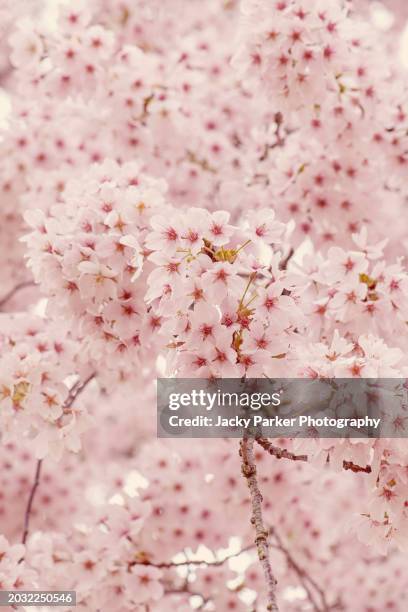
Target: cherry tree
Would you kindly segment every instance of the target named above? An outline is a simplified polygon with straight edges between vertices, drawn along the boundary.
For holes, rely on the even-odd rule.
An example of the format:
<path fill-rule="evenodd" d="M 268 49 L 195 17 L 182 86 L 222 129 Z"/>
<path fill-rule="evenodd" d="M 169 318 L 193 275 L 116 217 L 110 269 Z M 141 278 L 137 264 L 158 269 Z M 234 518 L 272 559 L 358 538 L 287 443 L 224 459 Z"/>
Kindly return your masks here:
<path fill-rule="evenodd" d="M 0 128 L 0 251 L 2 258 L 0 300 L 0 589 L 76 590 L 78 610 L 92 612 L 226 610 L 315 612 L 404 610 L 407 604 L 408 578 L 403 569 L 408 548 L 408 448 L 404 438 L 194 440 L 156 439 L 156 379 L 160 376 L 186 378 L 394 378 L 400 380 L 404 412 L 408 404 L 408 332 L 407 208 L 408 120 L 406 70 L 399 58 L 408 5 L 404 1 L 326 0 L 99 0 L 59 2 L 0 2 L 1 38 L 0 84 L 6 109 Z M 390 423 L 403 436 L 407 416 Z"/>

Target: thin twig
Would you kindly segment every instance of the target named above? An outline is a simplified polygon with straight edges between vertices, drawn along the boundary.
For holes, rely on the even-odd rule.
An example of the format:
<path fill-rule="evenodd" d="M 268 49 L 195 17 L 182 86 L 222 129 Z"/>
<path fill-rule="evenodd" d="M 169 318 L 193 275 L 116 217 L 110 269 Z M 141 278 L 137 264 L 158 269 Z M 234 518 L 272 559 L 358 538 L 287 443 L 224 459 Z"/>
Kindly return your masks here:
<path fill-rule="evenodd" d="M 343 469 L 346 470 L 350 470 L 355 473 L 359 473 L 360 472 L 369 474 L 373 471 L 370 465 L 367 465 L 364 467 L 356 464 L 351 461 L 348 461 L 344 460 L 343 463 Z"/>
<path fill-rule="evenodd" d="M 71 407 L 73 403 L 89 383 L 95 378 L 96 374 L 97 373 L 93 372 L 83 381 L 79 380 L 78 382 L 74 384 L 70 390 L 66 399 L 64 403 L 63 410 L 66 410 Z"/>
<path fill-rule="evenodd" d="M 292 248 L 291 248 L 288 254 L 283 258 L 279 264 L 279 269 L 283 271 L 284 270 L 286 270 L 289 262 L 293 256 L 295 252 L 296 251 Z"/>
<path fill-rule="evenodd" d="M 22 540 L 22 544 L 25 544 L 29 533 L 29 527 L 31 515 L 32 507 L 35 495 L 38 487 L 40 483 L 41 470 L 42 466 L 42 459 L 37 461 L 35 477 L 30 493 L 25 513 L 24 524 L 24 528 Z"/>
<path fill-rule="evenodd" d="M 285 449 L 275 446 L 266 438 L 257 437 L 255 440 L 265 451 L 279 459 L 286 459 L 296 461 L 308 462 L 308 455 L 297 455 Z M 367 465 L 365 466 L 361 466 L 351 461 L 343 460 L 343 469 L 347 471 L 349 470 L 355 473 L 363 473 L 370 474 L 372 470 L 371 466 Z"/>
<path fill-rule="evenodd" d="M 41 459 L 37 461 L 35 477 L 30 493 L 25 513 L 24 524 L 24 529 L 22 539 L 22 543 L 25 544 L 29 533 L 29 527 L 33 503 L 37 489 L 40 483 L 41 469 L 43 460 Z M 94 372 L 86 378 L 85 381 L 79 381 L 70 390 L 63 406 L 63 411 L 68 410 L 72 405 L 75 400 L 95 376 L 95 372 Z M 20 562 L 24 559 L 22 558 Z"/>
<path fill-rule="evenodd" d="M 0 309 L 9 301 L 13 298 L 15 294 L 17 294 L 20 290 L 28 287 L 35 286 L 35 283 L 32 281 L 25 281 L 27 282 L 22 282 L 18 284 L 3 297 L 0 301 Z"/>
<path fill-rule="evenodd" d="M 308 462 L 308 455 L 296 455 L 286 449 L 284 449 L 274 446 L 268 439 L 257 437 L 256 441 L 265 451 L 274 456 L 278 459 L 288 459 L 293 461 L 297 461 Z"/>
<path fill-rule="evenodd" d="M 242 472 L 247 481 L 251 499 L 252 513 L 251 522 L 254 526 L 256 535 L 255 540 L 258 556 L 262 566 L 267 586 L 267 610 L 271 612 L 279 612 L 276 597 L 276 586 L 277 582 L 273 574 L 272 568 L 270 564 L 268 538 L 269 532 L 265 527 L 263 520 L 262 509 L 262 496 L 260 492 L 256 475 L 256 468 L 253 449 L 254 439 L 245 437 L 241 442 L 240 447 L 240 455 L 242 459 Z"/>
<path fill-rule="evenodd" d="M 284 118 L 281 112 L 276 112 L 274 118 L 276 125 L 275 135 L 276 139 L 273 144 L 266 144 L 263 151 L 262 155 L 259 159 L 260 162 L 267 160 L 270 151 L 278 147 L 284 146 L 285 142 L 285 137 L 282 135 L 281 130 L 283 123 Z"/>
<path fill-rule="evenodd" d="M 325 593 L 312 577 L 295 561 L 288 550 L 284 545 L 280 537 L 274 529 L 271 532 L 276 541 L 276 544 L 271 546 L 277 549 L 285 555 L 288 565 L 297 575 L 303 588 L 304 588 L 313 607 L 316 612 L 328 612 L 330 608 L 326 600 Z M 315 598 L 314 590 L 317 593 L 321 600 L 321 604 L 318 603 Z"/>
<path fill-rule="evenodd" d="M 178 562 L 152 562 L 147 559 L 139 561 L 133 561 L 129 566 L 133 566 L 137 565 L 154 567 L 160 569 L 167 569 L 183 567 L 190 566 L 198 566 L 217 567 L 221 566 L 225 563 L 230 560 L 238 557 L 242 554 L 249 551 L 255 549 L 254 545 L 249 545 L 238 552 L 230 554 L 221 560 L 210 561 L 200 560 L 189 560 Z"/>

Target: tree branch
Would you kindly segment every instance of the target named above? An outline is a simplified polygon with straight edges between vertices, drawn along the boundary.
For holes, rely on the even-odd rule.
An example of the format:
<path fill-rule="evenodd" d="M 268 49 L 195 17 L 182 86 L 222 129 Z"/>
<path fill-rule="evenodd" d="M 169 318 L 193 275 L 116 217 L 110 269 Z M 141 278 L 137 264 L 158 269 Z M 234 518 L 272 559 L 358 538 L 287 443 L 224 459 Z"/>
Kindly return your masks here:
<path fill-rule="evenodd" d="M 284 554 L 288 565 L 295 573 L 297 575 L 302 586 L 305 590 L 315 612 L 329 612 L 330 608 L 326 600 L 325 593 L 315 581 L 293 558 L 288 550 L 283 544 L 281 539 L 274 529 L 270 531 L 276 541 L 276 544 L 272 546 Z M 315 593 L 320 597 L 320 604 L 316 600 Z"/>
<path fill-rule="evenodd" d="M 31 489 L 25 513 L 24 524 L 24 529 L 22 539 L 22 544 L 25 544 L 29 533 L 29 527 L 31 515 L 32 507 L 36 492 L 40 482 L 41 471 L 43 459 L 39 459 L 37 463 L 34 481 Z"/>
<path fill-rule="evenodd" d="M 66 399 L 63 407 L 63 411 L 67 411 L 71 407 L 73 403 L 82 392 L 87 386 L 96 376 L 96 372 L 92 372 L 84 381 L 79 380 L 78 382 L 74 384 L 70 390 Z"/>
<path fill-rule="evenodd" d="M 364 467 L 356 464 L 351 461 L 348 461 L 344 460 L 343 463 L 343 469 L 346 470 L 350 470 L 355 473 L 361 472 L 369 474 L 373 471 L 372 470 L 371 466 L 367 465 Z"/>
<path fill-rule="evenodd" d="M 36 492 L 40 482 L 42 464 L 43 460 L 41 458 L 37 463 L 34 481 L 30 493 L 25 513 L 24 524 L 24 529 L 22 539 L 22 543 L 25 544 L 29 533 L 29 528 L 32 509 Z M 85 381 L 79 381 L 71 388 L 65 401 L 63 407 L 63 411 L 69 410 L 75 400 L 95 376 L 94 372 L 86 378 Z"/>
<path fill-rule="evenodd" d="M 247 481 L 251 499 L 252 513 L 251 522 L 254 526 L 256 535 L 255 540 L 258 556 L 262 566 L 267 586 L 267 610 L 271 612 L 279 612 L 276 597 L 276 580 L 273 574 L 269 558 L 268 531 L 264 525 L 262 513 L 262 496 L 258 484 L 256 474 L 256 468 L 253 451 L 254 439 L 245 437 L 241 442 L 240 447 L 240 455 L 242 459 L 242 472 Z"/>
<path fill-rule="evenodd" d="M 266 438 L 256 437 L 255 441 L 267 452 L 278 459 L 282 459 L 282 458 L 294 461 L 308 462 L 308 455 L 297 455 L 285 449 L 275 446 Z M 370 474 L 372 470 L 371 466 L 367 465 L 365 467 L 354 463 L 355 462 L 343 460 L 343 469 L 347 471 L 349 470 L 355 473 L 365 473 Z"/>
<path fill-rule="evenodd" d="M 178 562 L 152 562 L 147 559 L 139 561 L 135 561 L 130 564 L 131 567 L 137 565 L 147 566 L 154 567 L 160 569 L 167 569 L 183 567 L 190 566 L 196 566 L 217 567 L 221 566 L 225 563 L 231 559 L 239 557 L 242 554 L 249 551 L 255 549 L 254 545 L 249 545 L 237 552 L 238 553 L 233 553 L 227 556 L 221 560 L 210 561 L 198 560 L 189 560 Z"/>
<path fill-rule="evenodd" d="M 0 310 L 2 309 L 4 305 L 14 297 L 20 290 L 28 287 L 35 286 L 35 283 L 32 281 L 25 281 L 27 282 L 22 282 L 18 284 L 3 297 L 0 301 Z"/>
<path fill-rule="evenodd" d="M 299 461 L 308 462 L 308 455 L 296 455 L 293 453 L 275 446 L 267 439 L 259 437 L 255 439 L 258 444 L 267 452 L 278 459 L 285 458 L 294 461 Z"/>
<path fill-rule="evenodd" d="M 296 251 L 292 248 L 291 248 L 288 253 L 281 261 L 279 264 L 279 269 L 282 270 L 287 270 L 288 263 L 289 263 L 295 252 Z"/>

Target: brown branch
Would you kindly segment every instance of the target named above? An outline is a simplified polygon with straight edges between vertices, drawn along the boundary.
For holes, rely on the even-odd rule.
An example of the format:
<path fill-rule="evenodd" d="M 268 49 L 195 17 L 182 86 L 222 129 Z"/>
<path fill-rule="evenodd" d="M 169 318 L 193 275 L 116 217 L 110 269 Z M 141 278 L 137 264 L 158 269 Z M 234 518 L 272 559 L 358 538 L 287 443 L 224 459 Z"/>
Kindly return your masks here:
<path fill-rule="evenodd" d="M 42 463 L 42 458 L 37 463 L 34 481 L 30 493 L 25 513 L 24 524 L 24 529 L 22 539 L 22 543 L 25 544 L 29 533 L 29 528 L 32 509 L 36 492 L 40 482 Z M 85 381 L 80 381 L 73 386 L 69 392 L 63 406 L 63 411 L 69 410 L 75 400 L 95 376 L 95 373 L 91 373 Z M 23 561 L 23 557 L 20 561 Z"/>
<path fill-rule="evenodd" d="M 215 174 L 217 173 L 217 169 L 212 166 L 209 163 L 206 159 L 199 159 L 193 151 L 187 150 L 187 160 L 191 163 L 200 167 L 205 171 L 208 172 Z"/>
<path fill-rule="evenodd" d="M 42 466 L 42 459 L 37 461 L 35 477 L 30 493 L 25 513 L 24 524 L 24 529 L 22 539 L 22 544 L 25 544 L 29 533 L 29 527 L 31 515 L 32 507 L 37 489 L 40 483 L 41 470 Z"/>
<path fill-rule="evenodd" d="M 244 553 L 254 549 L 254 545 L 249 545 L 238 552 L 230 554 L 223 559 L 214 561 L 196 560 L 189 560 L 178 562 L 152 562 L 147 559 L 132 562 L 128 565 L 131 567 L 137 565 L 154 567 L 160 569 L 167 569 L 191 566 L 219 567 L 231 559 L 237 558 Z"/>
<path fill-rule="evenodd" d="M 351 461 L 348 461 L 344 460 L 343 463 L 343 469 L 346 470 L 350 470 L 355 473 L 363 472 L 369 474 L 373 471 L 372 470 L 371 466 L 367 465 L 364 467 L 356 464 Z"/>
<path fill-rule="evenodd" d="M 262 511 L 262 496 L 260 492 L 256 475 L 256 468 L 253 449 L 254 439 L 244 437 L 240 444 L 240 455 L 242 459 L 242 472 L 247 481 L 251 499 L 252 513 L 251 522 L 254 526 L 256 535 L 255 540 L 258 556 L 262 566 L 267 586 L 267 610 L 271 612 L 279 612 L 276 597 L 276 580 L 273 574 L 269 557 L 268 531 L 264 525 Z"/>
<path fill-rule="evenodd" d="M 3 297 L 0 301 L 0 309 L 2 309 L 4 305 L 8 302 L 22 289 L 37 285 L 32 281 L 25 281 L 27 282 L 22 282 L 18 284 Z"/>
<path fill-rule="evenodd" d="M 89 383 L 95 378 L 96 374 L 97 373 L 93 372 L 83 381 L 79 380 L 78 382 L 74 384 L 70 390 L 66 399 L 63 407 L 63 411 L 65 411 L 71 407 L 73 403 Z"/>
<path fill-rule="evenodd" d="M 282 449 L 273 445 L 268 439 L 257 437 L 255 440 L 263 449 L 271 455 L 276 457 L 278 459 L 288 459 L 294 461 L 299 461 L 308 462 L 308 455 L 296 455 L 286 449 Z"/>
<path fill-rule="evenodd" d="M 295 252 L 293 248 L 291 248 L 288 254 L 280 261 L 279 265 L 279 269 L 283 271 L 284 270 L 286 270 L 289 262 L 293 256 Z"/>
<path fill-rule="evenodd" d="M 281 539 L 274 529 L 271 532 L 276 541 L 276 544 L 271 546 L 284 554 L 289 567 L 296 573 L 302 586 L 305 590 L 310 601 L 315 611 L 316 612 L 328 612 L 330 608 L 327 602 L 324 591 L 322 589 L 311 576 L 307 573 L 305 569 L 298 564 L 293 558 L 288 550 L 283 544 Z M 321 603 L 316 602 L 315 591 L 320 598 Z"/>
<path fill-rule="evenodd" d="M 281 112 L 276 112 L 278 113 L 275 113 L 274 119 L 276 123 L 276 130 L 275 132 L 277 140 L 277 145 L 282 147 L 285 143 L 285 139 L 282 135 L 281 133 L 281 129 L 283 124 L 284 118 Z"/>
<path fill-rule="evenodd" d="M 282 135 L 281 130 L 283 123 L 284 119 L 282 113 L 278 112 L 274 114 L 274 120 L 276 124 L 275 137 L 277 138 L 273 144 L 266 144 L 263 152 L 259 160 L 261 162 L 267 160 L 270 151 L 278 147 L 284 146 L 285 142 L 285 137 Z"/>
<path fill-rule="evenodd" d="M 286 459 L 296 461 L 308 462 L 308 455 L 297 455 L 285 449 L 275 446 L 266 438 L 257 437 L 255 440 L 265 451 L 279 459 Z M 363 473 L 370 474 L 372 470 L 371 466 L 367 465 L 365 467 L 354 463 L 355 462 L 343 460 L 343 470 L 349 470 L 355 473 Z"/>

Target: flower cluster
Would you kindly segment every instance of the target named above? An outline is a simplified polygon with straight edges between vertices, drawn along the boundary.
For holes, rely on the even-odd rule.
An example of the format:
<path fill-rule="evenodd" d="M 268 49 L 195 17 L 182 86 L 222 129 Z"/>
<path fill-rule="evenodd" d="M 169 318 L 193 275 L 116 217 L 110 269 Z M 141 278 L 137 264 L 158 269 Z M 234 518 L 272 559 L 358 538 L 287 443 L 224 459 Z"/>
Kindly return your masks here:
<path fill-rule="evenodd" d="M 25 238 L 31 258 L 30 264 L 35 277 L 49 297 L 50 312 L 58 315 L 69 316 L 74 328 L 93 358 L 116 369 L 120 359 L 131 365 L 137 363 L 141 347 L 148 355 L 147 347 L 153 342 L 155 330 L 160 326 L 160 319 L 149 313 L 144 302 L 145 284 L 143 267 L 144 259 L 144 240 L 149 218 L 155 210 L 161 210 L 165 204 L 163 184 L 142 174 L 137 164 L 131 163 L 122 166 L 108 161 L 99 166 L 95 166 L 86 181 L 72 180 L 48 214 L 41 211 L 31 211 L 25 216 L 34 231 Z"/>
<path fill-rule="evenodd" d="M 346 251 L 338 247 L 329 248 L 326 259 L 305 257 L 303 271 L 305 275 L 306 289 L 310 298 L 310 316 L 319 329 L 318 335 L 322 338 L 330 337 L 336 327 L 355 341 L 361 333 L 371 334 L 371 338 L 359 344 L 364 353 L 375 356 L 380 367 L 366 376 L 392 376 L 392 370 L 387 371 L 387 365 L 392 366 L 398 362 L 398 352 L 387 353 L 384 342 L 404 348 L 400 341 L 404 337 L 408 315 L 408 272 L 400 259 L 395 263 L 387 263 L 382 254 L 386 241 L 376 245 L 369 245 L 366 232 L 353 236 L 354 242 L 360 250 Z M 339 354 L 346 354 L 350 348 L 345 345 L 339 350 Z M 404 357 L 400 350 L 400 360 Z"/>
<path fill-rule="evenodd" d="M 23 545 L 19 544 L 11 545 L 4 536 L 0 534 L 0 583 L 2 590 L 30 590 L 33 586 L 33 581 L 36 577 L 36 572 L 26 567 L 26 565 L 21 563 L 25 549 Z"/>
<path fill-rule="evenodd" d="M 275 247 L 283 241 L 286 227 L 275 219 L 273 211 L 261 210 L 250 216 L 241 228 L 229 224 L 229 213 L 221 210 L 211 214 L 203 209 L 192 209 L 169 220 L 161 216 L 152 217 L 151 223 L 153 230 L 146 239 L 146 246 L 154 252 L 148 258 L 157 268 L 149 275 L 146 299 L 156 314 L 164 320 L 160 335 L 165 337 L 169 353 L 171 370 L 182 376 L 192 375 L 202 377 L 259 377 L 274 370 L 274 364 L 285 356 L 296 340 L 295 329 L 302 323 L 302 315 L 290 290 L 291 278 L 278 266 L 283 256 Z M 259 243 L 265 248 L 263 262 L 259 255 Z"/>
<path fill-rule="evenodd" d="M 49 455 L 59 458 L 64 450 L 78 451 L 80 447 L 80 436 L 90 425 L 90 419 L 80 401 L 75 401 L 76 393 L 82 383 L 82 377 L 87 374 L 87 367 L 79 363 L 79 344 L 62 334 L 60 329 L 44 329 L 44 321 L 34 318 L 29 319 L 16 316 L 2 315 L 0 322 L 0 408 L 1 435 L 3 443 L 25 440 L 33 449 L 38 459 Z"/>
<path fill-rule="evenodd" d="M 271 11 L 271 2 L 259 0 L 245 0 L 242 4 L 243 21 L 240 45 L 234 59 L 243 77 L 249 79 L 251 84 L 261 82 L 267 94 L 272 94 L 277 110 L 294 110 L 306 106 L 311 107 L 320 101 L 322 93 L 333 92 L 338 89 L 337 81 L 347 67 L 349 53 L 352 47 L 347 26 L 347 17 L 346 4 L 343 0 L 337 0 L 328 5 L 320 0 L 305 2 L 301 0 L 275 0 Z"/>
<path fill-rule="evenodd" d="M 92 0 L 54 5 L 41 0 L 16 3 L 0 0 L 1 61 L 0 270 L 0 589 L 72 589 L 78 592 L 78 610 L 119 612 L 278 609 L 299 612 L 309 609 L 382 612 L 403 607 L 408 587 L 403 555 L 408 548 L 407 454 L 405 440 L 394 437 L 407 431 L 408 242 L 406 233 L 408 120 L 406 73 L 397 58 L 407 9 L 403 1 L 332 0 Z M 381 385 L 348 396 L 345 384 L 341 409 L 351 415 L 383 397 L 381 417 L 392 438 L 314 439 L 279 440 L 243 439 L 239 453 L 235 440 L 157 440 L 155 382 L 158 375 L 181 377 L 299 377 L 308 387 L 325 379 L 328 390 L 321 407 L 336 414 L 333 386 L 386 377 L 397 388 L 399 412 Z"/>

